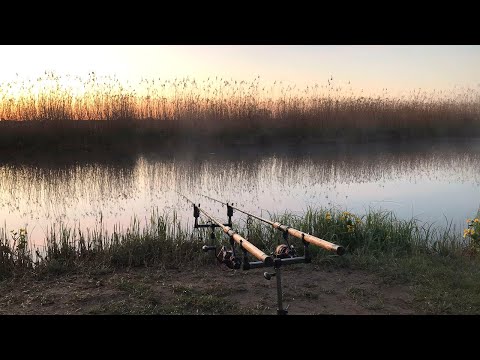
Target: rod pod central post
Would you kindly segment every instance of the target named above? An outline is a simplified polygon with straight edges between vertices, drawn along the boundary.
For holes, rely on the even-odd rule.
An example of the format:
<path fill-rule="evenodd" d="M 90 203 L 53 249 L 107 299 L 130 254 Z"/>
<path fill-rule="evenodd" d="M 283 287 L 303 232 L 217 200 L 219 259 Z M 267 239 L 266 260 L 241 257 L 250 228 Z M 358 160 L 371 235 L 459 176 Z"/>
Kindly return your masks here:
<path fill-rule="evenodd" d="M 264 276 L 266 280 L 271 280 L 272 277 L 276 277 L 277 297 L 277 315 L 287 315 L 288 313 L 287 309 L 283 309 L 282 289 L 281 274 L 281 270 L 282 260 L 279 258 L 275 258 L 274 261 L 274 268 L 275 272 L 273 273 L 264 272 Z"/>

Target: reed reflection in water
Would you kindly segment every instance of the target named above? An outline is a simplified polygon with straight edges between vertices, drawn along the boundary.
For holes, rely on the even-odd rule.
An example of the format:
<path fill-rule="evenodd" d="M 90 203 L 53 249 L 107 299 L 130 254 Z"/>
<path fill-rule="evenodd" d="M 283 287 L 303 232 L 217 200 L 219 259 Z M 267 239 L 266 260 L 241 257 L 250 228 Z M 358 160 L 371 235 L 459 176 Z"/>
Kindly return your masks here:
<path fill-rule="evenodd" d="M 175 192 L 180 191 L 222 220 L 226 220 L 226 209 L 199 195 L 204 194 L 223 201 L 234 201 L 239 208 L 268 217 L 269 213 L 282 213 L 286 211 L 300 215 L 309 207 L 333 207 L 362 214 L 370 208 L 392 210 L 400 217 L 408 219 L 414 217 L 445 226 L 447 218 L 461 231 L 466 218 L 471 217 L 480 205 L 480 141 L 467 143 L 459 142 L 419 146 L 373 145 L 335 145 L 296 149 L 295 151 L 255 151 L 184 153 L 173 155 L 144 154 L 125 162 L 113 162 L 77 161 L 57 163 L 52 160 L 46 163 L 5 163 L 0 166 L 0 220 L 7 231 L 27 227 L 31 241 L 41 246 L 49 227 L 53 224 L 92 229 L 101 225 L 107 231 L 128 226 L 135 215 L 141 222 L 149 221 L 153 209 L 172 215 L 175 210 L 186 227 L 193 224 L 192 207 Z M 234 213 L 233 221 L 245 221 L 242 214 Z"/>

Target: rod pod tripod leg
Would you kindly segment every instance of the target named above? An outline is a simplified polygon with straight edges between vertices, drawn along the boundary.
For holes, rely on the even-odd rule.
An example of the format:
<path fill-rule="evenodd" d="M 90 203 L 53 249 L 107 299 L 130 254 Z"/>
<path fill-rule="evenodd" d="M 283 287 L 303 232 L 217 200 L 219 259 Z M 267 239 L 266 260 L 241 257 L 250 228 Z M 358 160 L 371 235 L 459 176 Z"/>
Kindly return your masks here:
<path fill-rule="evenodd" d="M 281 270 L 281 266 L 282 262 L 280 258 L 275 258 L 274 261 L 274 268 L 275 272 L 273 273 L 264 272 L 264 276 L 266 280 L 271 280 L 272 277 L 276 277 L 277 295 L 277 315 L 288 315 L 288 310 L 287 312 L 288 306 L 284 310 L 283 306 L 282 293 Z"/>

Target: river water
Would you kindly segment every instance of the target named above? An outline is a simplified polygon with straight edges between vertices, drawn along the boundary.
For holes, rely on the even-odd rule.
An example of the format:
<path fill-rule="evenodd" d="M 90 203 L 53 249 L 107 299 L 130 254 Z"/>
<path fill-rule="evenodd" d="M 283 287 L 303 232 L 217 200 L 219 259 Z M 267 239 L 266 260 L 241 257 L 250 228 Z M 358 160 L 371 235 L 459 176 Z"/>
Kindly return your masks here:
<path fill-rule="evenodd" d="M 270 213 L 288 212 L 300 215 L 309 207 L 324 207 L 350 211 L 361 215 L 372 209 L 393 210 L 399 218 L 408 219 L 413 217 L 441 226 L 451 223 L 460 234 L 467 218 L 473 217 L 480 206 L 480 140 L 451 140 L 445 141 L 398 144 L 383 143 L 356 145 L 343 143 L 311 146 L 299 145 L 288 148 L 239 148 L 232 150 L 172 151 L 168 153 L 152 151 L 131 157 L 99 160 L 94 157 L 78 160 L 58 160 L 56 156 L 40 161 L 9 160 L 0 162 L 0 226 L 7 231 L 27 228 L 30 241 L 41 246 L 49 227 L 61 225 L 92 229 L 99 226 L 100 220 L 107 231 L 112 231 L 115 226 L 126 228 L 135 216 L 143 223 L 149 219 L 153 210 L 172 215 L 174 210 L 186 227 L 193 224 L 193 209 L 176 191 L 182 193 L 225 222 L 227 209 L 197 194 L 204 194 L 223 201 L 234 201 L 236 206 L 265 217 Z M 239 221 L 245 216 L 235 213 L 233 221 Z"/>

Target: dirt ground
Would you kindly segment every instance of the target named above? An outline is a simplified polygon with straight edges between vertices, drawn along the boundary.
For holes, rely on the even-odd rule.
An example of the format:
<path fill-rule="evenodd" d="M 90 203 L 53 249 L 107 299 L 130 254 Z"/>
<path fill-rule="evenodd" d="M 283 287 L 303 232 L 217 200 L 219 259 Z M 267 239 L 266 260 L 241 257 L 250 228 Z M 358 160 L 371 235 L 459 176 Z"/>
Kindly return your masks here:
<path fill-rule="evenodd" d="M 216 265 L 185 270 L 164 270 L 149 268 L 140 268 L 86 275 L 79 274 L 54 276 L 41 280 L 30 278 L 0 281 L 0 314 L 226 314 L 276 314 L 277 305 L 276 282 L 275 277 L 268 281 L 262 276 L 265 269 L 243 270 L 223 270 Z M 290 314 L 415 314 L 412 291 L 407 286 L 386 284 L 379 278 L 363 271 L 340 269 L 324 270 L 312 264 L 302 264 L 282 268 L 283 301 Z"/>

